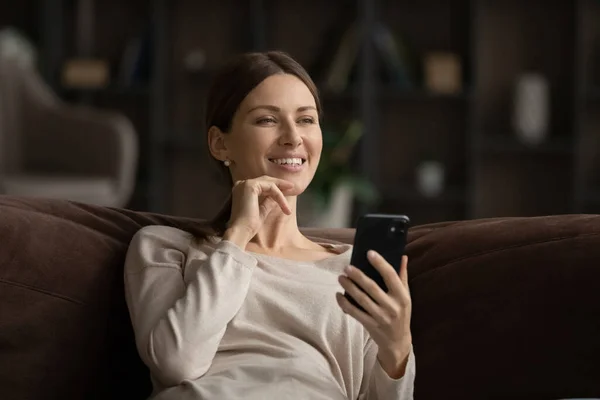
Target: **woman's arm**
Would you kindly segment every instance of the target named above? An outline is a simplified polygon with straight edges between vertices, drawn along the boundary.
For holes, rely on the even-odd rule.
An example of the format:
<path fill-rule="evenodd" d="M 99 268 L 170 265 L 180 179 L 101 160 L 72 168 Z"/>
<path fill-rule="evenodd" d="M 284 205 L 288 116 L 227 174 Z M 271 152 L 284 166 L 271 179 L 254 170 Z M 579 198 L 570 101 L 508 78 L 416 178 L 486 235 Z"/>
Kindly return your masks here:
<path fill-rule="evenodd" d="M 213 359 L 228 322 L 235 316 L 244 301 L 251 279 L 256 260 L 232 242 L 224 240 L 217 245 L 215 251 L 201 259 L 186 262 L 186 256 L 193 237 L 178 229 L 162 226 L 150 226 L 142 229 L 133 237 L 128 250 L 125 265 L 125 284 L 126 298 L 134 330 L 139 354 L 156 379 L 166 386 L 179 385 L 183 380 L 198 378 L 207 371 Z M 184 267 L 189 269 L 184 276 Z"/>
<path fill-rule="evenodd" d="M 414 391 L 415 369 L 415 357 L 412 348 L 404 370 L 404 375 L 397 379 L 392 378 L 382 367 L 378 358 L 378 347 L 372 339 L 369 339 L 365 349 L 364 366 L 365 370 L 361 390 L 359 394 L 359 400 L 412 400 Z"/>

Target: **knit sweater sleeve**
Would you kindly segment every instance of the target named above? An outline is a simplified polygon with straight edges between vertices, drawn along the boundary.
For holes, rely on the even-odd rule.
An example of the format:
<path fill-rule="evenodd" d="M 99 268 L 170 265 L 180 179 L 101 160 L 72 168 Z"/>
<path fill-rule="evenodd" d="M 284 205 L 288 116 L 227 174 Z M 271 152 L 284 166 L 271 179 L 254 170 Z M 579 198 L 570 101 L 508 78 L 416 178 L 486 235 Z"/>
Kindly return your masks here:
<path fill-rule="evenodd" d="M 358 400 L 412 400 L 414 391 L 415 369 L 415 357 L 412 348 L 411 349 L 404 376 L 399 379 L 392 379 L 383 369 L 377 358 L 378 348 L 373 340 L 369 338 L 365 350 L 364 366 L 365 370 L 362 388 L 364 388 L 359 395 Z"/>
<path fill-rule="evenodd" d="M 124 278 L 126 299 L 134 331 L 137 348 L 141 358 L 149 368 L 154 378 L 166 387 L 178 385 L 185 380 L 196 379 L 205 374 L 211 364 L 228 323 L 240 309 L 248 290 L 256 260 L 233 243 L 223 240 L 210 252 L 197 252 L 190 260 L 188 256 L 193 236 L 175 228 L 160 226 L 148 226 L 135 233 L 128 249 L 125 264 Z"/>

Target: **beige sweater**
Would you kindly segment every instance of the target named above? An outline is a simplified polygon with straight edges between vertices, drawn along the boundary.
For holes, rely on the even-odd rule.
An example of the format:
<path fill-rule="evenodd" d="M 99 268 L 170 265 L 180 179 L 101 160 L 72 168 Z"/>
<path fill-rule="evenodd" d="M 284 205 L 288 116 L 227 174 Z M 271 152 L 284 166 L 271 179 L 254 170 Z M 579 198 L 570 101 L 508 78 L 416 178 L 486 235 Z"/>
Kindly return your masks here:
<path fill-rule="evenodd" d="M 351 245 L 330 245 L 338 254 L 318 262 L 299 262 L 244 251 L 231 242 L 216 240 L 199 244 L 186 232 L 166 226 L 150 226 L 142 229 L 134 236 L 128 251 L 125 268 L 126 296 L 140 357 L 150 369 L 154 388 L 153 399 L 235 399 L 310 400 L 364 399 L 375 400 L 412 399 L 415 370 L 415 355 L 411 352 L 405 376 L 398 380 L 391 379 L 377 362 L 377 347 L 361 324 L 340 310 L 334 293 L 343 291 L 337 280 L 350 259 Z"/>

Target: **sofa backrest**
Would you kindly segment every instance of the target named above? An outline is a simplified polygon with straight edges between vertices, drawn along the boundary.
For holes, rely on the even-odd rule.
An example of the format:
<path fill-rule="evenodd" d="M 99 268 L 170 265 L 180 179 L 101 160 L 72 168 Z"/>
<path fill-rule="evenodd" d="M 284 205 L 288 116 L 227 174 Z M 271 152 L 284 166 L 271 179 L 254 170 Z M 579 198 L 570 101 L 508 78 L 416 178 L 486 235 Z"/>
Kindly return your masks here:
<path fill-rule="evenodd" d="M 57 200 L 31 199 L 0 195 L 0 398 L 46 399 L 50 392 L 53 398 L 84 399 L 102 399 L 113 398 L 144 399 L 151 389 L 148 371 L 138 357 L 124 298 L 122 278 L 125 253 L 132 235 L 143 226 L 158 224 L 174 226 L 194 233 L 201 221 L 197 220 L 95 206 Z M 307 234 L 335 241 L 352 239 L 352 229 L 342 229 L 326 232 L 307 228 Z"/>
<path fill-rule="evenodd" d="M 600 299 L 600 217 L 588 215 L 529 218 L 511 218 L 442 223 L 412 228 L 409 234 L 409 280 L 413 302 L 412 330 L 417 362 L 416 399 L 521 397 L 540 398 L 590 397 L 600 395 Z M 145 225 L 164 224 L 195 232 L 197 220 L 72 203 L 67 201 L 23 199 L 0 195 L 0 392 L 2 399 L 101 399 L 112 398 L 145 399 L 151 390 L 148 371 L 138 358 L 124 298 L 122 278 L 124 255 L 132 235 Z M 306 230 L 307 235 L 351 242 L 353 230 Z"/>

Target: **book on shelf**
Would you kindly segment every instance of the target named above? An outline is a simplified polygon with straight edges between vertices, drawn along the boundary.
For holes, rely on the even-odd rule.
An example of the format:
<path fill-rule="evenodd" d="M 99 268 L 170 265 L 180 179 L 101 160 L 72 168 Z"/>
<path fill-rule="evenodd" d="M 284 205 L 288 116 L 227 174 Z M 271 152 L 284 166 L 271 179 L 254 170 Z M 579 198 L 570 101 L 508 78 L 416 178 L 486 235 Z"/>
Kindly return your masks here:
<path fill-rule="evenodd" d="M 322 56 L 327 58 L 327 63 L 320 62 L 319 75 L 323 76 L 322 86 L 325 91 L 338 94 L 347 90 L 356 79 L 359 69 L 361 53 L 367 40 L 371 41 L 376 59 L 376 75 L 377 83 L 404 90 L 415 88 L 416 84 L 414 66 L 411 60 L 408 42 L 402 35 L 394 35 L 390 27 L 381 22 L 376 23 L 372 32 L 368 35 L 363 25 L 356 21 L 349 24 L 345 24 L 342 33 L 335 35 L 335 46 L 330 46 L 329 51 Z"/>
<path fill-rule="evenodd" d="M 374 26 L 373 38 L 374 46 L 381 63 L 382 75 L 382 81 L 395 88 L 405 90 L 415 88 L 415 77 L 409 61 L 409 47 L 406 38 L 402 35 L 394 35 L 391 29 L 385 24 L 379 22 Z"/>
<path fill-rule="evenodd" d="M 118 69 L 118 84 L 125 87 L 129 87 L 139 85 L 143 85 L 149 83 L 150 78 L 153 52 L 153 45 L 152 28 L 148 27 L 141 32 L 127 41 Z"/>
<path fill-rule="evenodd" d="M 325 86 L 326 90 L 336 93 L 342 92 L 347 88 L 353 68 L 358 57 L 362 33 L 362 28 L 358 23 L 354 22 L 345 32 L 339 45 L 337 50 L 334 54 L 325 81 Z"/>

